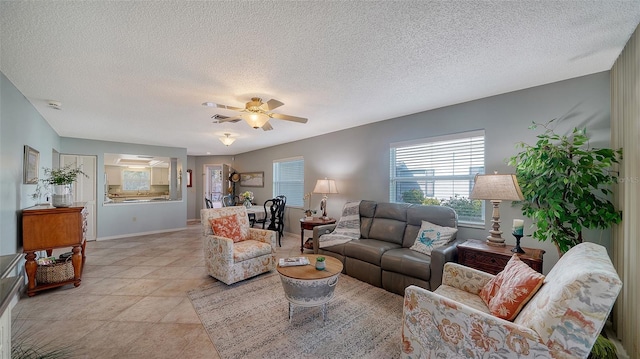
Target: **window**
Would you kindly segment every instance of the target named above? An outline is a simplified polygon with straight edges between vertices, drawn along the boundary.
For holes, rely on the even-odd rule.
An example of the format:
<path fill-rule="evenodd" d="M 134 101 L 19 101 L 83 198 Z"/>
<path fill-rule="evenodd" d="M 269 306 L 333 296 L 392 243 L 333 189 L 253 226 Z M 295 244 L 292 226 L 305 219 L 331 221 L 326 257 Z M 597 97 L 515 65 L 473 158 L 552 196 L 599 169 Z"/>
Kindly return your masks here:
<path fill-rule="evenodd" d="M 278 160 L 273 161 L 273 196 L 284 195 L 287 197 L 287 205 L 295 207 L 303 207 L 304 185 L 304 159 L 301 157 Z"/>
<path fill-rule="evenodd" d="M 391 144 L 390 153 L 390 201 L 434 205 L 442 205 L 454 208 L 458 214 L 460 223 L 477 224 L 484 224 L 484 218 L 483 201 L 469 199 L 475 175 L 484 173 L 484 131 L 480 130 L 399 143 Z"/>
<path fill-rule="evenodd" d="M 150 190 L 150 171 L 147 169 L 134 170 L 128 169 L 123 171 L 123 178 L 122 189 L 126 191 L 135 191 Z"/>

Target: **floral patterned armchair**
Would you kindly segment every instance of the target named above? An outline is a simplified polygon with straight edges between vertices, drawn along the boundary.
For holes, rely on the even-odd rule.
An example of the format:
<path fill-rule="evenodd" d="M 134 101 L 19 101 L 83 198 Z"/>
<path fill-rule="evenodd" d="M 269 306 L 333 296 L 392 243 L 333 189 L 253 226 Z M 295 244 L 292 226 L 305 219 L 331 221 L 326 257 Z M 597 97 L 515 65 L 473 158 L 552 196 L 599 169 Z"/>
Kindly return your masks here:
<path fill-rule="evenodd" d="M 209 275 L 227 284 L 231 284 L 275 269 L 276 232 L 268 230 L 250 228 L 248 217 L 245 206 L 234 206 L 212 209 L 201 209 L 201 215 L 203 246 L 205 265 Z M 226 218 L 232 218 L 238 238 L 234 239 L 214 234 L 212 221 L 217 223 Z"/>
<path fill-rule="evenodd" d="M 598 335 L 601 331 L 619 293 L 622 285 L 604 247 L 593 243 L 582 243 L 572 248 L 562 256 L 546 277 L 541 288 L 523 308 L 512 323 L 492 315 L 482 299 L 478 295 L 481 289 L 493 276 L 489 274 L 453 263 L 447 263 L 444 270 L 443 283 L 436 291 L 431 292 L 412 285 L 405 290 L 402 336 L 402 358 L 587 358 Z"/>

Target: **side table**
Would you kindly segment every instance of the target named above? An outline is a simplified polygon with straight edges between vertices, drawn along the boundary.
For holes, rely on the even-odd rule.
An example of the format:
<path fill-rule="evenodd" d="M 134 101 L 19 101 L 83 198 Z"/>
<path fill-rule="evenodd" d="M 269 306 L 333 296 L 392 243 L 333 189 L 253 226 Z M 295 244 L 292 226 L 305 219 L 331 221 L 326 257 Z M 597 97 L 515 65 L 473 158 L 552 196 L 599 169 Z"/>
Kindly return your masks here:
<path fill-rule="evenodd" d="M 472 239 L 461 244 L 457 245 L 458 253 L 458 263 L 463 265 L 489 273 L 494 275 L 502 271 L 507 263 L 514 253 L 510 250 L 515 247 L 512 245 L 506 245 L 503 247 L 490 246 L 485 243 L 485 240 L 476 240 Z M 541 273 L 543 268 L 543 256 L 545 251 L 541 249 L 523 248 L 526 253 L 518 255 L 522 261 L 526 263 L 533 269 Z"/>
<path fill-rule="evenodd" d="M 314 227 L 321 225 L 331 224 L 336 223 L 336 219 L 331 218 L 325 219 L 320 218 L 322 217 L 314 217 L 308 220 L 305 218 L 300 218 L 301 234 L 301 243 L 300 250 L 302 254 L 304 251 L 304 230 L 313 230 Z"/>

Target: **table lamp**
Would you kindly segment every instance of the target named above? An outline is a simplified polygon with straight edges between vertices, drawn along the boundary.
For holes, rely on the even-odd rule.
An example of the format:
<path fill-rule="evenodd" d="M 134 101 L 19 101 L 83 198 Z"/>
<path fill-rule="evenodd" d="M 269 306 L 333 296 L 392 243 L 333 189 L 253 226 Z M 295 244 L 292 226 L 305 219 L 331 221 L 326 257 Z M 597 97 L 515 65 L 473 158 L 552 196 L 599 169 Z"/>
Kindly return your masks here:
<path fill-rule="evenodd" d="M 326 210 L 327 204 L 327 194 L 335 194 L 339 193 L 334 180 L 325 178 L 323 179 L 317 180 L 313 193 L 324 194 L 320 204 L 320 207 L 322 211 L 322 218 L 327 220 L 327 214 Z"/>
<path fill-rule="evenodd" d="M 490 234 L 487 238 L 487 244 L 494 246 L 505 246 L 504 239 L 500 236 L 503 232 L 499 230 L 500 226 L 500 219 L 499 206 L 502 200 L 506 200 L 515 201 L 524 199 L 515 174 L 495 174 L 476 175 L 473 189 L 469 198 L 481 200 L 490 200 L 493 205 L 492 220 L 493 225 Z"/>

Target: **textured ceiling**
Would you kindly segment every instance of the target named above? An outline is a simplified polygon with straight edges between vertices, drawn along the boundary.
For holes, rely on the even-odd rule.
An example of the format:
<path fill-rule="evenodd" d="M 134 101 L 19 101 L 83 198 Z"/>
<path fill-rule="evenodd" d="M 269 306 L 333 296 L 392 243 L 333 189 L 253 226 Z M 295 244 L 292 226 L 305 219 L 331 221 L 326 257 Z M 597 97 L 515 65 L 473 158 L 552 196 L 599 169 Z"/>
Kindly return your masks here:
<path fill-rule="evenodd" d="M 609 70 L 640 21 L 640 1 L 330 1 L 118 2 L 30 2 L 0 1 L 0 68 L 61 136 L 187 148 L 190 155 L 240 153 L 378 121 L 579 76 Z M 252 130 L 245 122 L 212 124 L 212 114 L 235 115 L 233 111 L 201 106 L 206 101 L 241 107 L 253 96 L 278 99 L 286 104 L 273 112 L 309 118 L 307 125 L 271 119 L 273 131 Z M 228 148 L 217 139 L 227 131 L 239 139 Z M 49 99 L 62 102 L 62 111 L 48 107 Z"/>

